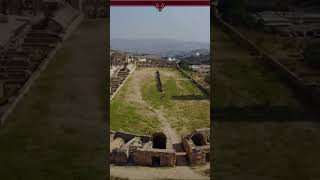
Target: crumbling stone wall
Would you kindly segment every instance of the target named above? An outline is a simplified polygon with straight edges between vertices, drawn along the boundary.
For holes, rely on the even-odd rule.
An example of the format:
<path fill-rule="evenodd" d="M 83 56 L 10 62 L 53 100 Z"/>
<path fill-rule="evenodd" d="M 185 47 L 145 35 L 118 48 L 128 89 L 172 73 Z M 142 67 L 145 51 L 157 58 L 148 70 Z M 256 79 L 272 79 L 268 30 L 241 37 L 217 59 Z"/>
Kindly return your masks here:
<path fill-rule="evenodd" d="M 151 136 L 147 135 L 139 135 L 131 133 L 124 132 L 120 131 L 116 131 L 118 132 L 115 132 L 114 138 L 118 138 L 118 137 L 122 138 L 125 142 L 127 142 L 132 139 L 136 137 L 139 137 L 143 143 L 147 143 L 147 142 L 151 141 Z"/>
<path fill-rule="evenodd" d="M 120 66 L 125 65 L 128 61 L 128 55 L 124 53 L 117 52 L 113 52 L 115 53 L 112 53 L 110 59 L 111 57 L 111 66 Z"/>
<path fill-rule="evenodd" d="M 128 155 L 127 151 L 125 149 L 117 148 L 113 150 L 110 156 L 110 162 L 113 163 L 120 165 L 123 165 L 127 164 L 129 156 Z"/>
<path fill-rule="evenodd" d="M 155 75 L 156 73 L 155 77 L 156 81 L 156 85 L 159 92 L 162 92 L 162 85 L 160 77 L 160 75 L 159 71 L 156 71 Z"/>
<path fill-rule="evenodd" d="M 171 166 L 171 167 L 175 166 L 176 162 L 176 157 L 175 152 L 174 150 L 170 150 L 150 149 L 149 150 L 143 149 L 139 149 L 135 152 L 134 157 L 134 161 L 136 165 L 149 166 Z M 159 158 L 159 160 L 160 164 L 155 164 L 154 160 L 155 158 Z"/>
<path fill-rule="evenodd" d="M 151 136 L 139 135 L 123 132 L 118 132 L 110 131 L 110 159 L 112 163 L 119 164 L 126 164 L 131 163 L 135 165 L 146 166 L 169 166 L 171 167 L 177 165 L 177 154 L 170 139 L 167 138 L 165 134 L 161 132 L 155 133 Z M 207 127 L 207 129 L 198 129 L 193 132 L 189 135 L 184 137 L 182 143 L 185 150 L 189 159 L 191 165 L 204 164 L 209 161 L 210 145 L 210 131 Z M 200 135 L 203 137 L 200 144 L 193 142 L 192 137 Z M 161 141 L 160 146 L 154 144 L 159 140 Z"/>
<path fill-rule="evenodd" d="M 189 162 L 192 165 L 205 164 L 207 161 L 211 161 L 209 160 L 210 148 L 210 130 L 208 129 L 198 129 L 194 131 L 189 135 L 185 136 L 184 136 L 182 140 L 182 144 L 187 154 Z M 197 136 L 201 137 L 203 138 L 193 138 Z M 199 142 L 194 142 L 196 141 L 201 141 Z"/>
<path fill-rule="evenodd" d="M 132 163 L 136 165 L 151 166 L 175 166 L 176 162 L 176 156 L 175 151 L 172 147 L 172 144 L 163 133 L 155 133 L 152 137 L 144 135 L 137 135 L 129 133 L 123 132 L 111 132 L 112 139 L 110 145 L 110 159 L 112 163 L 119 164 Z M 162 142 L 161 149 L 154 148 L 153 144 L 154 138 L 158 138 L 159 136 Z"/>
<path fill-rule="evenodd" d="M 162 67 L 169 68 L 176 68 L 177 65 L 176 62 L 172 62 L 164 60 L 161 61 L 159 60 L 155 61 L 147 62 L 141 62 L 137 61 L 136 64 L 137 67 L 152 68 L 158 68 Z"/>

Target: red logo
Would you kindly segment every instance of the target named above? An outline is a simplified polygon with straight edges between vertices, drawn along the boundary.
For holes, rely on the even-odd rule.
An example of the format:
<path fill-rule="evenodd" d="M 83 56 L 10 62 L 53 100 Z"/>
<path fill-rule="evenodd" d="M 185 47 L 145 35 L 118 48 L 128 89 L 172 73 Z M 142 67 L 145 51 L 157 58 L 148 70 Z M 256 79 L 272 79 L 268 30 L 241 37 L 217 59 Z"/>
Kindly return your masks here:
<path fill-rule="evenodd" d="M 163 9 L 164 9 L 165 5 L 162 1 L 158 1 L 155 5 L 155 6 L 160 13 Z"/>

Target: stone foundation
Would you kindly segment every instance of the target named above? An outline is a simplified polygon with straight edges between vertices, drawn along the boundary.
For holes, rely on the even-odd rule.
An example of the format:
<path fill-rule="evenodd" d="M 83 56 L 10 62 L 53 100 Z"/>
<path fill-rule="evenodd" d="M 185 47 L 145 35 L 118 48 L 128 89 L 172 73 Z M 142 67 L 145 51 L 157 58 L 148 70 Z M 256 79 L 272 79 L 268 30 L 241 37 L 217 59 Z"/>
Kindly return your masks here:
<path fill-rule="evenodd" d="M 210 129 L 208 128 L 206 129 L 197 129 L 194 131 L 189 135 L 183 137 L 182 143 L 185 150 L 187 154 L 188 158 L 190 164 L 193 165 L 205 164 L 206 162 L 210 162 L 209 153 L 210 155 Z"/>
<path fill-rule="evenodd" d="M 154 60 L 156 61 L 144 62 L 138 62 L 140 61 L 135 62 L 137 67 L 141 67 L 148 68 L 146 67 L 153 68 L 157 68 L 161 67 L 170 68 L 176 68 L 177 66 L 176 62 L 172 62 L 164 60 L 160 61 L 162 60 Z"/>
<path fill-rule="evenodd" d="M 110 131 L 110 159 L 112 163 L 120 165 L 131 164 L 142 166 L 151 166 L 156 167 L 165 166 L 172 167 L 177 165 L 177 158 L 181 152 L 177 153 L 173 146 L 172 142 L 167 138 L 165 134 L 161 132 L 155 133 L 151 136 L 145 135 L 138 135 L 124 132 L 120 132 Z M 206 129 L 197 129 L 190 134 L 182 138 L 182 145 L 187 155 L 190 165 L 201 165 L 206 163 L 210 161 L 210 129 L 208 128 Z"/>

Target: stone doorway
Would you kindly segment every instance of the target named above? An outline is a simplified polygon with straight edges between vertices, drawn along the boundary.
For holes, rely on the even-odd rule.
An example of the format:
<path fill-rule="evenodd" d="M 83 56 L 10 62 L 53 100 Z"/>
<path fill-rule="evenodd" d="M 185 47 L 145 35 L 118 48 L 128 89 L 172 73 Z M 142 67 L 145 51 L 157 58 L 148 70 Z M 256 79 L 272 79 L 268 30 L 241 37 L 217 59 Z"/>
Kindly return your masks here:
<path fill-rule="evenodd" d="M 206 145 L 206 141 L 203 135 L 201 134 L 195 134 L 192 136 L 192 140 L 196 146 L 202 146 Z"/>
<path fill-rule="evenodd" d="M 153 144 L 153 148 L 158 149 L 166 149 L 166 144 L 167 138 L 165 134 L 161 133 L 155 133 L 154 135 L 153 133 L 152 140 Z"/>
<path fill-rule="evenodd" d="M 159 167 L 160 165 L 160 157 L 153 156 L 152 159 L 152 166 L 155 167 Z"/>
<path fill-rule="evenodd" d="M 206 162 L 210 162 L 210 153 L 207 153 L 206 156 Z"/>

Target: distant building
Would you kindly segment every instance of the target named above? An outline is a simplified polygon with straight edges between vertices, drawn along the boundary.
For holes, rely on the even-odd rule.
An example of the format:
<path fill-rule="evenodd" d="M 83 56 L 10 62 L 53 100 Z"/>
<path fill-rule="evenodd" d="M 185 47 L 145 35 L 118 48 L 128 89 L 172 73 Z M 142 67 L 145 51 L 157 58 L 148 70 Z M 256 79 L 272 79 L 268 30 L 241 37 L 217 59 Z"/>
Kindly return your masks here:
<path fill-rule="evenodd" d="M 193 65 L 189 66 L 192 70 L 200 73 L 210 73 L 210 65 Z"/>
<path fill-rule="evenodd" d="M 111 66 L 121 66 L 127 63 L 128 61 L 128 55 L 124 53 L 117 52 L 113 52 L 110 56 L 111 56 Z"/>
<path fill-rule="evenodd" d="M 172 62 L 176 62 L 177 61 L 176 58 L 170 58 L 169 56 L 168 61 Z"/>
<path fill-rule="evenodd" d="M 142 62 L 147 62 L 147 59 L 145 58 L 141 58 L 137 61 Z"/>

